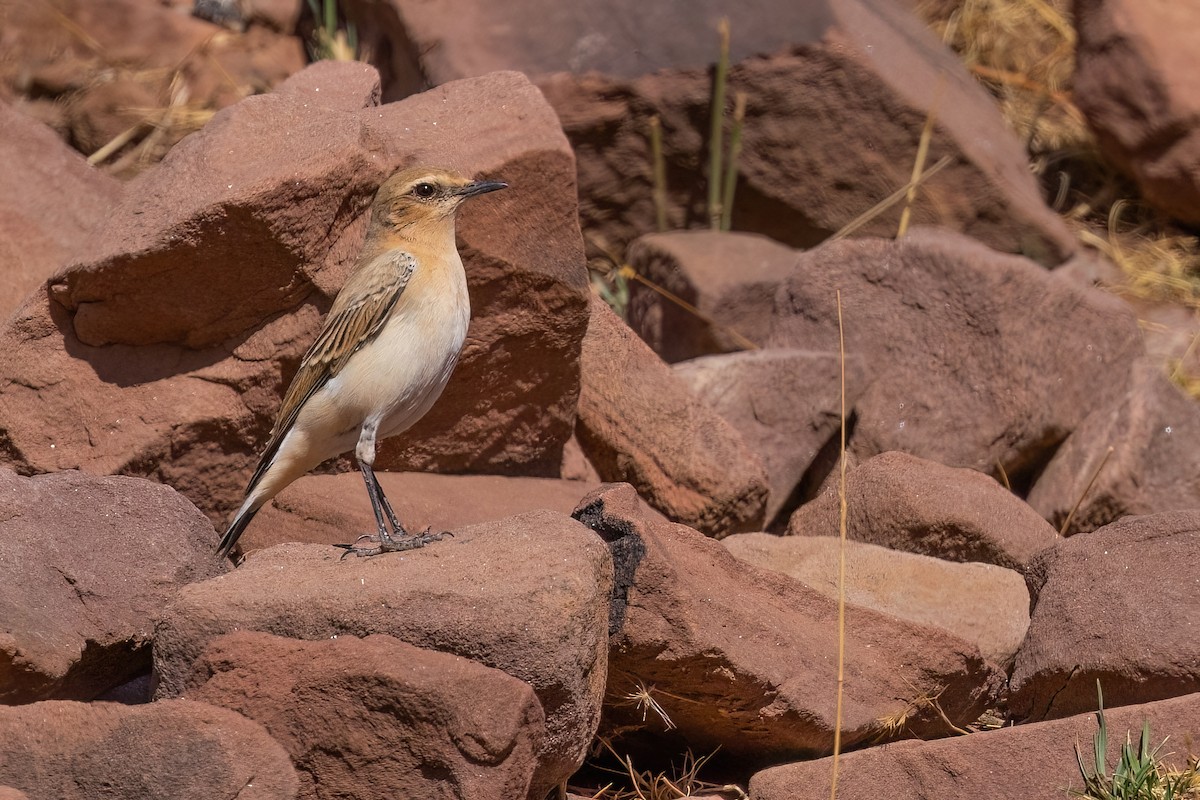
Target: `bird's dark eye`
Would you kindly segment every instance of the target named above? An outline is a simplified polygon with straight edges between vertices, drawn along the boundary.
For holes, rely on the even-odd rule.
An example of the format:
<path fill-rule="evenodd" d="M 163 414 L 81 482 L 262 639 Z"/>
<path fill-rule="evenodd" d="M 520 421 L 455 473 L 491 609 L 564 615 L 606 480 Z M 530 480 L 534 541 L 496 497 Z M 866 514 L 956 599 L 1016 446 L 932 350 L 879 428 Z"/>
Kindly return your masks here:
<path fill-rule="evenodd" d="M 435 187 L 430 183 L 426 182 L 422 182 L 415 185 L 412 192 L 418 197 L 427 199 L 433 196 L 436 191 Z"/>

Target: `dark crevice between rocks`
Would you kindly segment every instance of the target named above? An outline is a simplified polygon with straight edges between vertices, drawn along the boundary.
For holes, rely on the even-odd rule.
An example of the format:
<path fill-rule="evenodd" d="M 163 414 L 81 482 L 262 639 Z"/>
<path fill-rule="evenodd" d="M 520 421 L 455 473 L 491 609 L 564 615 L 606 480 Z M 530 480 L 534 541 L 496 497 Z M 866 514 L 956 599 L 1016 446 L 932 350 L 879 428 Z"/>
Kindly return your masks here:
<path fill-rule="evenodd" d="M 630 521 L 605 514 L 604 497 L 598 497 L 591 502 L 575 510 L 573 517 L 594 531 L 608 544 L 614 567 L 614 586 L 610 601 L 609 632 L 610 637 L 619 632 L 623 626 L 627 609 L 629 588 L 634 584 L 636 571 L 646 552 L 645 545 Z"/>
<path fill-rule="evenodd" d="M 801 506 L 815 499 L 819 494 L 821 488 L 838 466 L 841 447 L 840 427 L 833 431 L 831 436 L 824 442 L 807 469 L 773 519 L 767 521 L 766 530 L 780 535 L 786 531 L 791 515 Z M 857 420 L 856 414 L 851 412 L 847 418 L 846 427 L 846 439 L 848 448 L 853 435 Z"/>
<path fill-rule="evenodd" d="M 379 71 L 381 79 L 381 103 L 385 105 L 431 88 L 436 83 L 427 76 L 423 65 L 425 53 L 421 52 L 415 39 L 410 34 L 401 13 L 390 3 L 369 2 L 365 0 L 349 0 L 342 4 L 342 11 L 347 21 L 355 24 L 359 37 L 360 53 Z"/>
<path fill-rule="evenodd" d="M 1005 472 L 1012 493 L 1023 499 L 1027 498 L 1030 491 L 1071 432 L 1058 429 L 1044 430 L 1037 440 L 1027 445 L 1004 465 Z M 996 471 L 991 475 L 1003 484 L 1003 479 Z"/>

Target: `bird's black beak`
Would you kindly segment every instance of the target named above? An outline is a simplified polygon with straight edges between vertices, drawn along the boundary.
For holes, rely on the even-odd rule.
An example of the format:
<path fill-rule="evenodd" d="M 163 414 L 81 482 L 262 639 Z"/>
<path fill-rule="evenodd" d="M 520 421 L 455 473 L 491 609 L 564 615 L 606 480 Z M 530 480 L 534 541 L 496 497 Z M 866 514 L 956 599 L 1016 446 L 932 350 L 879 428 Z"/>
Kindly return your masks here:
<path fill-rule="evenodd" d="M 507 188 L 508 184 L 501 181 L 473 181 L 460 188 L 457 193 L 462 197 L 466 198 L 502 189 Z"/>

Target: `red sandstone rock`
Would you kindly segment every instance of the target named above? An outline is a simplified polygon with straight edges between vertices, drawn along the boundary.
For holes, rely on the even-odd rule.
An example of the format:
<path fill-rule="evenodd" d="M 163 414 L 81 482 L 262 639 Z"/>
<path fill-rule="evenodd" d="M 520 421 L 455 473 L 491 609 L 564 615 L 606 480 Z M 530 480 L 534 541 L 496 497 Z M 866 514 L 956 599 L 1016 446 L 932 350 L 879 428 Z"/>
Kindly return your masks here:
<path fill-rule="evenodd" d="M 45 699 L 89 700 L 150 669 L 151 634 L 157 614 L 185 584 L 220 574 L 228 569 L 211 555 L 216 539 L 212 526 L 194 506 L 170 488 L 129 477 L 92 477 L 74 471 L 26 478 L 0 468 L 0 703 L 25 703 Z"/>
<path fill-rule="evenodd" d="M 874 380 L 855 404 L 856 422 L 848 447 L 861 460 L 893 449 L 955 467 L 968 467 L 999 477 L 1001 467 L 1020 492 L 1066 436 L 1080 424 L 1090 410 L 1118 398 L 1128 389 L 1131 364 L 1143 353 L 1136 321 L 1125 304 L 1108 294 L 1057 278 L 1026 259 L 997 253 L 965 237 L 939 230 L 919 229 L 896 241 L 870 240 L 838 241 L 801 254 L 793 273 L 778 294 L 771 344 L 803 349 L 838 350 L 837 290 L 841 292 L 846 353 L 862 357 Z"/>
<path fill-rule="evenodd" d="M 838 634 L 836 601 L 796 580 L 737 560 L 720 544 L 687 527 L 648 518 L 631 486 L 607 487 L 586 499 L 574 515 L 609 541 L 617 571 L 608 696 L 621 699 L 647 686 L 693 752 L 710 752 L 716 748 L 748 765 L 826 754 L 832 749 L 836 699 Z M 842 723 L 842 746 L 851 747 L 877 737 L 947 735 L 946 723 L 929 708 L 909 705 L 922 695 L 936 696 L 948 717 L 962 725 L 978 717 L 999 674 L 985 664 L 976 647 L 942 630 L 903 621 L 852 605 L 847 610 L 845 642 L 848 673 Z M 661 731 L 663 723 L 625 701 L 607 705 L 605 721 L 616 730 Z M 903 716 L 907 722 L 889 730 L 881 720 Z"/>
<path fill-rule="evenodd" d="M 239 629 L 313 641 L 343 635 L 387 634 L 415 646 L 461 656 L 506 672 L 532 686 L 546 714 L 546 734 L 528 796 L 540 800 L 549 789 L 572 774 L 583 760 L 598 724 L 606 676 L 612 569 L 610 553 L 590 531 L 564 515 L 543 511 L 455 530 L 454 536 L 419 550 L 376 558 L 340 560 L 343 551 L 318 545 L 281 545 L 254 553 L 233 573 L 187 587 L 166 610 L 155 632 L 154 655 L 159 697 L 185 695 L 200 683 L 194 665 L 216 637 Z"/>
<path fill-rule="evenodd" d="M 715 536 L 761 527 L 768 489 L 762 460 L 746 446 L 737 431 L 694 395 L 680 378 L 603 303 L 593 298 L 591 320 L 582 348 L 582 377 L 577 435 L 585 453 L 604 481 L 629 481 L 652 505 L 667 516 Z"/>
<path fill-rule="evenodd" d="M 546 731 L 543 711 L 529 684 L 465 658 L 414 647 L 389 636 L 372 635 L 360 640 L 350 635 L 309 642 L 242 630 L 213 640 L 195 666 L 199 686 L 186 696 L 236 711 L 262 725 L 289 754 L 300 778 L 299 798 L 352 797 L 356 800 L 449 797 L 485 800 L 526 797 Z"/>
<path fill-rule="evenodd" d="M 15 787 L 34 799 L 77 800 L 104 800 L 115 797 L 154 800 L 211 800 L 230 796 L 250 800 L 290 800 L 297 797 L 298 778 L 283 748 L 257 723 L 231 711 L 191 700 L 172 700 L 140 706 L 62 701 L 49 701 L 14 707 L 0 707 L 0 785 Z"/>
<path fill-rule="evenodd" d="M 629 248 L 628 263 L 641 275 L 696 308 L 702 317 L 637 281 L 629 281 L 628 324 L 665 360 L 672 363 L 705 355 L 747 350 L 747 341 L 761 347 L 767 341 L 776 288 L 792 271 L 798 252 L 763 236 L 743 233 L 704 231 L 678 231 L 652 234 L 639 238 Z"/>
<path fill-rule="evenodd" d="M 1029 504 L 1059 528 L 1074 510 L 1068 535 L 1096 529 L 1126 516 L 1200 507 L 1200 486 L 1195 479 L 1200 473 L 1200 406 L 1167 380 L 1160 365 L 1148 361 L 1137 364 L 1129 391 L 1112 404 L 1095 408 L 1057 451 L 1029 493 Z"/>
<path fill-rule="evenodd" d="M 1200 691 L 1200 638 L 1195 634 L 1200 607 L 1200 511 L 1192 510 L 1126 518 L 1089 533 L 1073 536 L 1040 556 L 1031 567 L 1029 582 L 1034 601 L 1028 635 L 1017 655 L 1010 681 L 1008 703 L 1012 716 L 1019 720 L 1039 720 L 1077 714 L 1096 707 L 1095 682 L 1101 681 L 1106 708 L 1136 704 Z"/>
<path fill-rule="evenodd" d="M 1059 798 L 1084 790 L 1073 747 L 1078 745 L 1086 765 L 1094 768 L 1092 737 L 1097 729 L 1095 714 L 1081 714 L 1062 720 L 1010 727 L 930 742 L 906 741 L 841 755 L 837 797 L 841 800 L 877 800 L 881 797 L 897 800 L 977 800 L 982 797 Z M 1127 708 L 1107 709 L 1108 737 L 1107 761 L 1110 772 L 1128 735 L 1135 743 L 1145 722 L 1151 725 L 1152 747 L 1169 740 L 1162 753 L 1166 762 L 1178 769 L 1185 768 L 1188 757 L 1200 754 L 1200 693 Z M 750 800 L 787 800 L 828 794 L 832 766 L 829 759 L 777 766 L 758 772 L 749 783 Z"/>
<path fill-rule="evenodd" d="M 1061 541 L 1055 530 L 1028 505 L 988 477 L 972 470 L 952 468 L 895 451 L 872 458 L 847 473 L 847 536 L 856 540 L 951 561 L 988 563 L 1024 572 L 1035 555 Z M 787 530 L 792 535 L 839 536 L 840 504 L 835 488 L 793 513 Z"/>
<path fill-rule="evenodd" d="M 1194 123 L 1200 111 L 1200 95 L 1195 82 L 1200 63 L 1193 36 L 1200 23 L 1200 9 L 1191 3 L 1141 2 L 1137 0 L 1076 0 L 1073 8 L 1078 37 L 1073 97 L 1096 132 L 1104 153 L 1135 179 L 1145 199 L 1183 222 L 1200 224 L 1200 135 Z"/>
<path fill-rule="evenodd" d="M 0 172 L 0 273 L 0 319 L 7 318 L 31 291 L 42 284 L 77 251 L 93 241 L 105 218 L 120 196 L 121 188 L 116 180 L 89 166 L 84 159 L 65 144 L 49 129 L 0 101 L 0 160 L 5 166 Z"/>
<path fill-rule="evenodd" d="M 990 564 L 956 563 L 923 555 L 911 554 L 852 540 L 846 542 L 845 596 L 848 603 L 913 623 L 937 627 L 977 646 L 984 657 L 1003 668 L 1010 663 L 1024 637 L 1029 624 L 1029 594 L 1021 573 Z M 764 533 L 737 534 L 721 541 L 736 558 L 756 566 L 780 572 L 831 598 L 838 598 L 839 540 L 827 537 L 782 537 Z"/>
<path fill-rule="evenodd" d="M 781 348 L 703 357 L 675 365 L 675 374 L 684 379 L 699 398 L 714 408 L 764 461 L 770 486 L 764 526 L 773 530 L 785 527 L 789 516 L 833 466 L 840 438 L 842 391 L 842 363 L 837 353 L 803 351 Z M 870 381 L 862 358 L 848 357 L 845 363 L 845 402 L 848 416 L 853 413 L 854 403 Z"/>

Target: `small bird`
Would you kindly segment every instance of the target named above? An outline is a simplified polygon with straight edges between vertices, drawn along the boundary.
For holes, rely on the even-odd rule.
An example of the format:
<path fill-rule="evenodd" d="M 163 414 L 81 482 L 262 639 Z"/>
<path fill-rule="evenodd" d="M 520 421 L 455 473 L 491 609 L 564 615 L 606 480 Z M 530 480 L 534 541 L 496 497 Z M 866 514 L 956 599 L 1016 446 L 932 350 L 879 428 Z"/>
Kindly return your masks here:
<path fill-rule="evenodd" d="M 441 538 L 443 534 L 408 534 L 398 520 L 372 469 L 378 440 L 403 432 L 421 418 L 440 396 L 458 360 L 468 329 L 470 310 L 465 271 L 455 243 L 455 210 L 468 198 L 507 187 L 506 183 L 489 180 L 471 181 L 451 171 L 418 167 L 401 170 L 383 183 L 373 202 L 366 240 L 359 258 L 332 306 L 319 335 L 304 356 L 285 395 L 267 445 L 246 490 L 244 500 L 232 518 L 219 545 L 218 557 L 226 557 L 260 508 L 292 482 L 326 460 L 354 448 L 377 523 L 377 534 L 358 537 L 377 546 L 338 545 L 360 556 L 418 548 Z"/>

